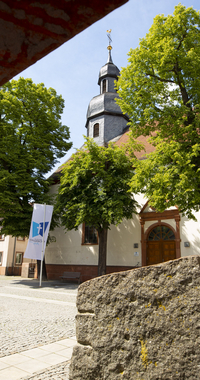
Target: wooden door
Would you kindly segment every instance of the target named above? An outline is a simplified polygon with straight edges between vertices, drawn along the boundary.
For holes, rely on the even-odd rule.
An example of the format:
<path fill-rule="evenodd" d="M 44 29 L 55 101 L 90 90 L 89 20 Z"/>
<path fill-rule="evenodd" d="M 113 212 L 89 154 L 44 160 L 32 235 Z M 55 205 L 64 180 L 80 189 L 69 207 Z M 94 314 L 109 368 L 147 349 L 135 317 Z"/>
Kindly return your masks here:
<path fill-rule="evenodd" d="M 155 241 L 151 242 L 149 241 L 147 245 L 147 265 L 151 265 L 159 263 L 162 261 L 162 257 L 161 250 L 162 252 L 161 246 L 161 242 L 159 241 Z"/>
<path fill-rule="evenodd" d="M 171 260 L 176 259 L 176 252 L 175 237 L 173 231 L 169 228 L 165 226 L 158 226 L 156 227 L 150 231 L 148 238 L 147 245 L 147 257 L 146 264 L 148 265 L 152 265 L 160 263 Z"/>
<path fill-rule="evenodd" d="M 162 248 L 163 253 L 162 258 L 164 262 L 167 261 L 172 260 L 176 258 L 175 241 L 163 241 L 162 244 L 163 247 Z"/>

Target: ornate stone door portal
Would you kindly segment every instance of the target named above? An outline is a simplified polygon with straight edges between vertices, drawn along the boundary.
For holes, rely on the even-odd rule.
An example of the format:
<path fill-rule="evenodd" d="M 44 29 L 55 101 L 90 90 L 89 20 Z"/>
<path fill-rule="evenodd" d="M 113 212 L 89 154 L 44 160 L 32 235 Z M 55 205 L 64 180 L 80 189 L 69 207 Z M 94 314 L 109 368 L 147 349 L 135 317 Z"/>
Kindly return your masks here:
<path fill-rule="evenodd" d="M 141 234 L 142 256 L 142 266 L 151 265 L 161 263 L 166 261 L 175 259 L 181 257 L 180 248 L 180 229 L 179 225 L 180 219 L 180 215 L 178 209 L 170 210 L 166 210 L 162 213 L 154 211 L 150 212 L 145 212 L 148 202 L 144 206 L 140 213 Z M 166 222 L 170 219 L 173 220 L 174 218 L 176 225 L 176 229 Z M 155 221 L 145 232 L 145 222 L 151 222 Z"/>

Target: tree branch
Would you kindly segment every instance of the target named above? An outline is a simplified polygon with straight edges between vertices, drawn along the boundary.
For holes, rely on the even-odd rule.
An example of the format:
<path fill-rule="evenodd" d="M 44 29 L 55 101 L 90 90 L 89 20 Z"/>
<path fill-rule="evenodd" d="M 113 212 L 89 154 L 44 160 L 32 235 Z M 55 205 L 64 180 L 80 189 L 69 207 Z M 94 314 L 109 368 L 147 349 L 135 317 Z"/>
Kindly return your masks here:
<path fill-rule="evenodd" d="M 162 82 L 169 83 L 175 83 L 175 82 L 169 79 L 160 78 L 160 77 L 154 74 L 150 73 L 146 73 L 146 75 L 148 75 L 157 79 Z"/>
<path fill-rule="evenodd" d="M 181 69 L 179 66 L 178 62 L 178 60 L 174 66 L 173 70 L 176 75 L 178 82 L 178 83 L 181 93 L 184 105 L 191 109 L 190 102 L 189 104 L 189 99 L 186 89 L 182 84 L 183 81 L 182 81 L 180 77 Z"/>

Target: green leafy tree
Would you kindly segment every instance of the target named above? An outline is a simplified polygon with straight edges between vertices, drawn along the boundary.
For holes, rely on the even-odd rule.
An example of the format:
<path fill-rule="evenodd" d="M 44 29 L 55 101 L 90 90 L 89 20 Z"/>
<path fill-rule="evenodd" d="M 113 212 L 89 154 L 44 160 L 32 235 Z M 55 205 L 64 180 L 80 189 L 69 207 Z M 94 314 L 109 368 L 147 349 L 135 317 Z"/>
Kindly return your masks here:
<path fill-rule="evenodd" d="M 62 171 L 61 182 L 57 199 L 57 210 L 61 216 L 61 220 L 64 227 L 68 230 L 77 229 L 80 224 L 84 222 L 90 226 L 94 226 L 98 232 L 99 242 L 98 276 L 106 273 L 107 233 L 110 225 L 115 225 L 121 223 L 124 218 L 130 219 L 135 212 L 136 202 L 129 191 L 128 183 L 132 176 L 132 169 L 130 160 L 123 150 L 116 146 L 109 145 L 108 148 L 99 146 L 91 139 L 86 138 L 84 149 L 77 151 L 68 162 Z"/>
<path fill-rule="evenodd" d="M 200 202 L 200 177 L 199 173 L 200 167 L 200 80 L 200 14 L 191 7 L 186 9 L 183 5 L 179 4 L 172 15 L 167 16 L 159 15 L 155 17 L 153 24 L 145 38 L 141 39 L 139 47 L 129 52 L 129 65 L 122 70 L 117 86 L 120 98 L 118 102 L 123 112 L 129 114 L 131 121 L 132 133 L 135 138 L 142 135 L 151 137 L 150 141 L 155 147 L 155 151 L 143 161 L 135 162 L 136 172 L 131 185 L 134 192 L 143 191 L 157 210 L 162 211 L 166 208 L 166 199 L 168 206 L 177 205 L 182 212 L 192 217 L 192 209 L 198 210 Z"/>
<path fill-rule="evenodd" d="M 64 106 L 64 101 L 61 96 L 57 94 L 55 90 L 51 88 L 47 89 L 43 84 L 34 84 L 31 79 L 20 78 L 18 81 L 14 80 L 4 85 L 0 90 L 0 214 L 2 229 L 2 233 L 17 236 L 28 236 L 29 232 L 32 213 L 32 202 L 41 203 L 48 203 L 50 199 L 48 194 L 50 182 L 45 177 L 59 159 L 65 155 L 72 144 L 68 142 L 69 136 L 69 128 L 61 124 L 61 116 Z"/>

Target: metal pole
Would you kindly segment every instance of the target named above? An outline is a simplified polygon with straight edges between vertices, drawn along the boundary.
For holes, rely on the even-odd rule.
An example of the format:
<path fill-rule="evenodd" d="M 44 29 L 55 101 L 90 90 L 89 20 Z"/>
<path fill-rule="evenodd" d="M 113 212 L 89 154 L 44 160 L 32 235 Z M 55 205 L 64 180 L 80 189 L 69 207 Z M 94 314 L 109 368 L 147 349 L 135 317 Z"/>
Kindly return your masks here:
<path fill-rule="evenodd" d="M 44 214 L 43 229 L 42 245 L 41 259 L 40 272 L 40 281 L 39 285 L 41 288 L 42 278 L 42 274 L 43 260 L 44 244 L 44 239 L 45 227 L 46 211 L 46 202 L 44 205 Z"/>

